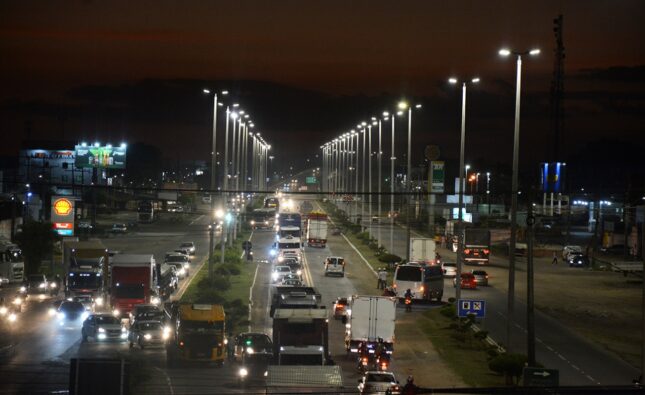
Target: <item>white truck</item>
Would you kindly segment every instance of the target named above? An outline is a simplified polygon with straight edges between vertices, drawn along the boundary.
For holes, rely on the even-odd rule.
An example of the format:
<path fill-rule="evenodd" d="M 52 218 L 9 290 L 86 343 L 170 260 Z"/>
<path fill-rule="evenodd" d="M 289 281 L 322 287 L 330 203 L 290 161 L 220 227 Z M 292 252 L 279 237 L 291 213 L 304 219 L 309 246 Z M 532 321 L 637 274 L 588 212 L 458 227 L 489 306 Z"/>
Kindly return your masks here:
<path fill-rule="evenodd" d="M 0 277 L 4 277 L 11 283 L 21 283 L 24 279 L 24 262 L 21 249 L 17 245 L 12 243 L 8 240 L 0 237 Z"/>
<path fill-rule="evenodd" d="M 326 245 L 328 233 L 328 219 L 327 214 L 320 212 L 310 212 L 307 217 L 306 226 L 307 232 L 306 237 L 308 246 L 313 247 L 319 247 L 324 248 Z"/>
<path fill-rule="evenodd" d="M 375 352 L 379 338 L 383 340 L 387 353 L 392 354 L 395 336 L 396 307 L 397 301 L 397 297 L 379 296 L 358 296 L 356 295 L 351 297 L 349 302 L 346 328 L 346 348 L 349 353 L 357 353 L 359 343 L 363 342 L 367 342 L 367 346 L 371 353 Z"/>
<path fill-rule="evenodd" d="M 416 262 L 435 263 L 436 257 L 436 245 L 434 240 L 430 238 L 410 238 L 410 262 Z"/>

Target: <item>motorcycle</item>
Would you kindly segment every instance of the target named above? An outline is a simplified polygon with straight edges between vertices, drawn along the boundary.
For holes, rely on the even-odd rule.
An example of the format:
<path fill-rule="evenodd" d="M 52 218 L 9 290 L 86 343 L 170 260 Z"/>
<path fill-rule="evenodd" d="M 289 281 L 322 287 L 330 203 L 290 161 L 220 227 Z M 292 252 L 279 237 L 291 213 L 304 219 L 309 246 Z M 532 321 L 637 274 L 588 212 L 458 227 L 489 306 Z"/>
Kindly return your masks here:
<path fill-rule="evenodd" d="M 410 295 L 406 295 L 405 298 L 405 311 L 407 312 L 411 312 L 412 302 L 412 298 Z"/>
<path fill-rule="evenodd" d="M 390 358 L 389 354 L 385 353 L 383 353 L 383 354 L 377 357 L 375 363 L 376 365 L 375 370 L 380 371 L 387 371 L 390 365 Z"/>
<path fill-rule="evenodd" d="M 246 260 L 249 261 L 253 261 L 253 253 L 252 251 L 248 251 L 246 254 Z"/>

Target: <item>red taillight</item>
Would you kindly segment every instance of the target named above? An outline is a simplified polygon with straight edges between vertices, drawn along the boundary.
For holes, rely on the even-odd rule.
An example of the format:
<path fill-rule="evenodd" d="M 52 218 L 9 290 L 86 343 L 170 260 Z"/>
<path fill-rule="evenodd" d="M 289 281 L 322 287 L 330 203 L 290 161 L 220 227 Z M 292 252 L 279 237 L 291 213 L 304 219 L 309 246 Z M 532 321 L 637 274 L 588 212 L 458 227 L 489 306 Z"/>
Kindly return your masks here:
<path fill-rule="evenodd" d="M 182 341 L 180 341 L 179 346 L 182 347 L 184 346 L 184 342 Z"/>
<path fill-rule="evenodd" d="M 484 277 L 487 279 L 490 277 L 487 275 Z"/>
<path fill-rule="evenodd" d="M 489 249 L 485 249 L 483 250 L 484 254 L 489 254 L 490 250 Z"/>
<path fill-rule="evenodd" d="M 466 254 L 470 254 L 470 249 L 465 249 L 464 252 Z"/>

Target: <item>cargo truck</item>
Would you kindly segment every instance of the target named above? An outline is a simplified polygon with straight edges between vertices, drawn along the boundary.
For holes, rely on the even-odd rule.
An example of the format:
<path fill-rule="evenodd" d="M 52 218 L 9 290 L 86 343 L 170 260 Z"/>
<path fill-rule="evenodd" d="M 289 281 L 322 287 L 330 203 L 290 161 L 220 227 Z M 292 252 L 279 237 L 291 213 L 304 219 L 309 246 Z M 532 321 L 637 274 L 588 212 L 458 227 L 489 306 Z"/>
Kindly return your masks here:
<path fill-rule="evenodd" d="M 166 344 L 167 363 L 171 368 L 182 362 L 211 362 L 219 365 L 223 364 L 226 355 L 224 342 L 225 336 L 225 314 L 223 306 L 211 304 L 168 303 L 165 310 L 170 317 L 170 328 L 171 333 Z"/>
<path fill-rule="evenodd" d="M 464 246 L 463 255 L 465 264 L 476 264 L 483 265 L 489 263 L 490 247 L 490 230 L 486 229 L 466 228 L 464 235 Z"/>
<path fill-rule="evenodd" d="M 328 221 L 327 214 L 320 212 L 312 212 L 307 216 L 306 227 L 306 233 L 307 242 L 310 247 L 319 247 L 324 248 L 326 245 L 328 233 Z"/>
<path fill-rule="evenodd" d="M 424 262 L 430 264 L 436 263 L 436 248 L 435 241 L 430 238 L 410 238 L 410 262 Z"/>
<path fill-rule="evenodd" d="M 329 362 L 328 331 L 327 309 L 323 308 L 312 308 L 300 309 L 282 308 L 276 309 L 273 318 L 273 349 L 274 361 L 277 365 L 312 365 L 323 366 Z"/>
<path fill-rule="evenodd" d="M 379 339 L 383 340 L 387 352 L 391 354 L 394 347 L 397 298 L 384 296 L 352 296 L 349 301 L 346 329 L 346 347 L 348 352 L 357 354 L 359 343 L 366 343 L 370 352 L 374 352 Z"/>
<path fill-rule="evenodd" d="M 103 306 L 105 298 L 105 291 L 107 287 L 107 282 L 109 263 L 110 258 L 106 247 L 99 240 L 84 241 L 68 242 L 64 244 L 64 260 L 67 271 L 65 286 L 65 297 L 72 297 L 91 298 L 98 307 Z"/>
<path fill-rule="evenodd" d="M 21 283 L 24 279 L 24 261 L 21 249 L 15 244 L 4 238 L 0 238 L 0 276 L 4 277 L 11 283 Z"/>
<path fill-rule="evenodd" d="M 157 293 L 157 274 L 154 256 L 150 254 L 120 254 L 112 257 L 110 277 L 110 305 L 115 316 L 125 317 L 132 310 L 135 305 L 151 303 L 156 304 L 160 303 Z"/>

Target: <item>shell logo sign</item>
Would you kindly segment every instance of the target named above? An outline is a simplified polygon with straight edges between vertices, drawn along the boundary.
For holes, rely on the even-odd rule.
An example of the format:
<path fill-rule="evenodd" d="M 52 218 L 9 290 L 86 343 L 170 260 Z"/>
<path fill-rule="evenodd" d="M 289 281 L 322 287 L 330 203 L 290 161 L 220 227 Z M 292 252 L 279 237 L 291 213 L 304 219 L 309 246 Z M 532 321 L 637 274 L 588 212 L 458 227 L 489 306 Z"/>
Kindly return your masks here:
<path fill-rule="evenodd" d="M 72 204 L 68 199 L 64 198 L 60 198 L 55 201 L 53 205 L 53 209 L 56 215 L 62 216 L 66 216 L 70 214 L 70 213 L 73 209 L 73 205 Z"/>

